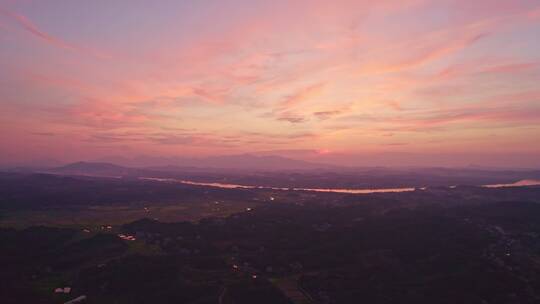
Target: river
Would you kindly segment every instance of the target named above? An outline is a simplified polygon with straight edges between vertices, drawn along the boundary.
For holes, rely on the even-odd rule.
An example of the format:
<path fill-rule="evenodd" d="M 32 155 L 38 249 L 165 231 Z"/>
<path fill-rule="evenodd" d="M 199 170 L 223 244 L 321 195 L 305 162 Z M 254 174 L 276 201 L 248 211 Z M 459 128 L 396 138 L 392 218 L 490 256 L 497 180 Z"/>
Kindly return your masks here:
<path fill-rule="evenodd" d="M 292 188 L 244 185 L 212 182 L 199 182 L 167 178 L 141 177 L 140 179 L 164 182 L 175 182 L 189 185 L 204 186 L 228 189 L 259 189 L 282 190 L 307 191 L 314 192 L 348 193 L 353 194 L 387 193 L 409 192 L 417 190 L 426 190 L 426 187 L 418 188 L 413 187 L 391 188 L 361 189 L 345 189 L 323 188 L 300 188 L 296 187 Z M 540 185 L 540 180 L 522 180 L 514 183 L 504 184 L 495 184 L 483 185 L 480 187 L 491 188 L 516 187 Z M 451 186 L 449 188 L 455 188 L 455 186 Z"/>

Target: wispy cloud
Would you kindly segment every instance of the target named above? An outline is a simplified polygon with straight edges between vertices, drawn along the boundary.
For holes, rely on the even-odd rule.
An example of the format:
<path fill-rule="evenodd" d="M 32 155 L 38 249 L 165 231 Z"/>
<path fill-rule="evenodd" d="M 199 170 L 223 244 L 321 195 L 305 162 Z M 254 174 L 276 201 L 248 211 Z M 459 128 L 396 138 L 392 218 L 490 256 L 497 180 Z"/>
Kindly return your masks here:
<path fill-rule="evenodd" d="M 284 101 L 280 103 L 279 108 L 287 110 L 296 106 L 311 99 L 315 98 L 321 94 L 324 88 L 325 84 L 323 83 L 316 83 L 318 84 L 311 85 L 303 88 L 294 93 L 286 97 Z"/>
<path fill-rule="evenodd" d="M 437 77 L 440 79 L 446 79 L 469 75 L 480 74 L 513 74 L 521 72 L 539 68 L 540 64 L 539 62 L 527 62 L 507 63 L 503 63 L 487 65 L 478 62 L 464 64 L 457 64 L 446 68 L 438 73 Z"/>
<path fill-rule="evenodd" d="M 48 33 L 40 29 L 29 19 L 25 16 L 0 8 L 0 14 L 16 22 L 17 25 L 35 38 L 48 44 L 56 47 L 73 51 L 101 58 L 109 58 L 106 55 L 98 53 L 98 52 L 83 48 L 67 42 Z"/>
<path fill-rule="evenodd" d="M 329 111 L 322 111 L 314 112 L 313 115 L 322 120 L 326 120 L 338 115 L 342 113 L 344 111 L 338 110 L 333 110 Z"/>
<path fill-rule="evenodd" d="M 305 117 L 299 114 L 287 112 L 282 112 L 284 113 L 279 113 L 276 118 L 276 120 L 281 121 L 285 121 L 291 123 L 302 123 L 307 121 L 308 119 Z"/>
<path fill-rule="evenodd" d="M 472 45 L 488 35 L 488 33 L 480 33 L 468 37 L 445 41 L 438 45 L 424 48 L 423 49 L 414 51 L 414 45 L 413 50 L 416 54 L 397 62 L 388 64 L 384 63 L 374 65 L 370 63 L 366 64 L 362 69 L 363 72 L 374 73 L 394 73 L 421 66 L 435 60 L 448 56 L 466 48 L 467 47 Z"/>

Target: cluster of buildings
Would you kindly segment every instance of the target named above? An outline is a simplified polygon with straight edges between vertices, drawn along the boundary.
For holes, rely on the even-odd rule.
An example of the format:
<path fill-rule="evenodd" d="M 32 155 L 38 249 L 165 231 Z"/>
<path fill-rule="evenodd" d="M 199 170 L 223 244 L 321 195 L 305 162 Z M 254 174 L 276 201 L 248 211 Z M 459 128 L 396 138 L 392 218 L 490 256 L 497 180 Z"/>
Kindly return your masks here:
<path fill-rule="evenodd" d="M 61 288 L 57 288 L 53 291 L 56 293 L 60 293 L 69 294 L 71 291 L 71 287 L 65 287 Z"/>
<path fill-rule="evenodd" d="M 121 239 L 123 240 L 130 241 L 134 241 L 137 239 L 133 236 L 131 235 L 121 234 L 116 235 Z"/>

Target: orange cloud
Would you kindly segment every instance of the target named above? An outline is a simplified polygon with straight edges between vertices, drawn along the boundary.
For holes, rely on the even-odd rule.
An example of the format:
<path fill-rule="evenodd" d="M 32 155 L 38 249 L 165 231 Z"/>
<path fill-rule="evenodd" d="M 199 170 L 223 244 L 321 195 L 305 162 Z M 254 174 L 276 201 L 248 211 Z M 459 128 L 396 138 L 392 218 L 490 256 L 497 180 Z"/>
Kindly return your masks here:
<path fill-rule="evenodd" d="M 306 120 L 308 119 L 303 116 L 295 113 L 283 112 L 285 113 L 280 113 L 278 114 L 276 119 L 279 121 L 286 121 L 290 123 L 302 123 L 308 121 Z"/>
<path fill-rule="evenodd" d="M 315 112 L 312 114 L 321 120 L 326 120 L 337 115 L 341 114 L 344 111 L 337 110 L 334 110 L 330 111 L 321 111 Z"/>

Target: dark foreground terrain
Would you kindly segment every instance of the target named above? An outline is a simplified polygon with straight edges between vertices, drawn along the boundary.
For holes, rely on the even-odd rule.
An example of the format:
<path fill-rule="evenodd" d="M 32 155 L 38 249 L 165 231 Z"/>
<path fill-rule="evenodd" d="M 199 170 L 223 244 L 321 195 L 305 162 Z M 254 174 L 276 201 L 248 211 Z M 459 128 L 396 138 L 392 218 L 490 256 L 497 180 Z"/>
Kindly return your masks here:
<path fill-rule="evenodd" d="M 127 179 L 89 178 L 10 173 L 0 175 L 0 303 L 63 303 L 84 295 L 83 303 L 419 303 L 540 303 L 540 187 L 523 187 L 490 189 L 470 186 L 431 188 L 404 193 L 385 193 L 361 195 L 256 189 L 223 189 Z"/>

